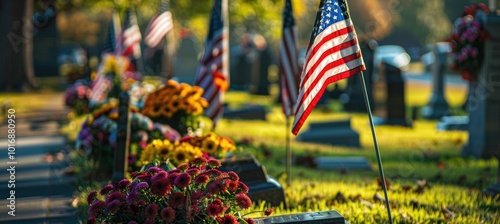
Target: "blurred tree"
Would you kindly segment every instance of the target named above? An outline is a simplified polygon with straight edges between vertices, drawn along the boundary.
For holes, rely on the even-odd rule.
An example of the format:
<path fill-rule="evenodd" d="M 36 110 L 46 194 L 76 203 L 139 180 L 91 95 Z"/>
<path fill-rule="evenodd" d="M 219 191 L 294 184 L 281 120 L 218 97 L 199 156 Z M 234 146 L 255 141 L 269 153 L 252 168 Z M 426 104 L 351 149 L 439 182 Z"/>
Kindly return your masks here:
<path fill-rule="evenodd" d="M 0 72 L 0 91 L 27 91 L 36 88 L 37 84 L 34 77 L 33 58 L 33 37 L 37 31 L 31 20 L 33 13 L 34 1 L 30 0 L 19 0 L 15 1 L 0 1 L 0 36 L 2 37 L 0 41 Z"/>

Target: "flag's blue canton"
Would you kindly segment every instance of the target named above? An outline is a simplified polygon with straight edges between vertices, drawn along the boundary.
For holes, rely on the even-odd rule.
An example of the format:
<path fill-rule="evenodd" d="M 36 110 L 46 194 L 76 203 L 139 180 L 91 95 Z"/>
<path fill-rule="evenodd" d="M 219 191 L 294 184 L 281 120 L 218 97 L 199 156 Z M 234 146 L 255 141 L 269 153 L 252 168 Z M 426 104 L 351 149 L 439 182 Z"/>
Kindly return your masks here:
<path fill-rule="evenodd" d="M 214 34 L 215 31 L 220 30 L 222 29 L 223 25 L 222 17 L 221 12 L 221 4 L 222 6 L 221 0 L 216 0 L 215 6 L 213 7 L 213 11 L 211 15 L 210 27 L 209 32 L 207 36 L 208 41 L 209 40 L 213 38 Z"/>
<path fill-rule="evenodd" d="M 295 24 L 294 18 L 292 14 L 292 10 L 291 1 L 286 1 L 286 7 L 284 11 L 284 28 L 290 28 L 294 26 Z"/>
<path fill-rule="evenodd" d="M 335 23 L 349 18 L 347 11 L 347 7 L 343 0 L 325 0 L 324 3 L 320 21 L 320 24 L 316 35 L 318 35 L 325 29 L 329 26 Z"/>

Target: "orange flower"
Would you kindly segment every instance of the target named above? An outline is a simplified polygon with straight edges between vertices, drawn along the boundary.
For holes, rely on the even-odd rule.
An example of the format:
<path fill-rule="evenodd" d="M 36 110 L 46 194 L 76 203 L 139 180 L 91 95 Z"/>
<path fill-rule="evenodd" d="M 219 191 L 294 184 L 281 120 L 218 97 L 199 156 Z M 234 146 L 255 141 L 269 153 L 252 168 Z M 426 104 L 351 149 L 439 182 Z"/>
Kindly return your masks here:
<path fill-rule="evenodd" d="M 206 108 L 210 105 L 209 104 L 207 100 L 203 98 L 199 98 L 201 99 L 198 99 L 198 103 L 199 103 L 201 107 Z"/>

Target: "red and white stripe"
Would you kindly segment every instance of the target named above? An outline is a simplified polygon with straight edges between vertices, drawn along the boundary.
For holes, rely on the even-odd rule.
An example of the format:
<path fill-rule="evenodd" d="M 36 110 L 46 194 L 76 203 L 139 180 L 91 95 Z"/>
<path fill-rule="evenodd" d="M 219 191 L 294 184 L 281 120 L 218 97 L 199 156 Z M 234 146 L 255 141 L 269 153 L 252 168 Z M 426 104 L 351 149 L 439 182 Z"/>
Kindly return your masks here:
<path fill-rule="evenodd" d="M 140 57 L 140 41 L 142 40 L 142 36 L 139 29 L 138 25 L 135 24 L 131 26 L 124 30 L 122 38 L 123 42 L 123 50 L 122 55 L 126 56 L 131 55 L 132 55 L 137 58 Z"/>
<path fill-rule="evenodd" d="M 170 12 L 166 11 L 161 14 L 153 19 L 149 25 L 146 32 L 145 40 L 145 44 L 150 47 L 152 48 L 157 46 L 165 35 L 173 28 L 172 16 Z"/>
<path fill-rule="evenodd" d="M 295 118 L 292 130 L 292 134 L 296 135 L 319 100 L 329 84 L 365 70 L 364 63 L 361 54 L 353 24 L 349 18 L 331 25 L 324 30 L 315 38 L 308 51 L 302 73 L 298 99 L 295 111 Z"/>
<path fill-rule="evenodd" d="M 293 114 L 293 109 L 295 105 L 297 98 L 297 86 L 295 80 L 300 73 L 298 61 L 297 42 L 297 29 L 295 26 L 291 28 L 284 29 L 280 46 L 280 66 L 282 75 L 281 79 L 282 97 L 282 109 L 285 115 L 288 116 Z"/>

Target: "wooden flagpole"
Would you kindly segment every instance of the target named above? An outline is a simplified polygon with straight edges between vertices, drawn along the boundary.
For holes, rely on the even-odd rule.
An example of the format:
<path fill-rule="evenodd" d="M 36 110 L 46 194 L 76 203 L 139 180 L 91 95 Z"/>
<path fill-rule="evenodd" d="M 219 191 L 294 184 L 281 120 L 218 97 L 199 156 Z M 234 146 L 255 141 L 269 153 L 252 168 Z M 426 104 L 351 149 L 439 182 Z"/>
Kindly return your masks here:
<path fill-rule="evenodd" d="M 385 178 L 379 149 L 374 126 L 373 118 L 370 106 L 370 104 L 366 88 L 366 85 L 363 72 L 360 73 L 360 74 L 362 89 L 368 114 L 371 129 L 375 150 L 376 152 L 377 160 L 379 171 L 380 176 L 382 180 L 382 185 L 384 193 L 386 207 L 390 224 L 394 223 L 393 222 L 391 214 L 391 210 L 389 201 L 388 196 Z"/>
<path fill-rule="evenodd" d="M 287 182 L 288 186 L 291 186 L 291 168 L 292 154 L 290 144 L 290 116 L 286 116 L 286 158 L 286 166 Z"/>

